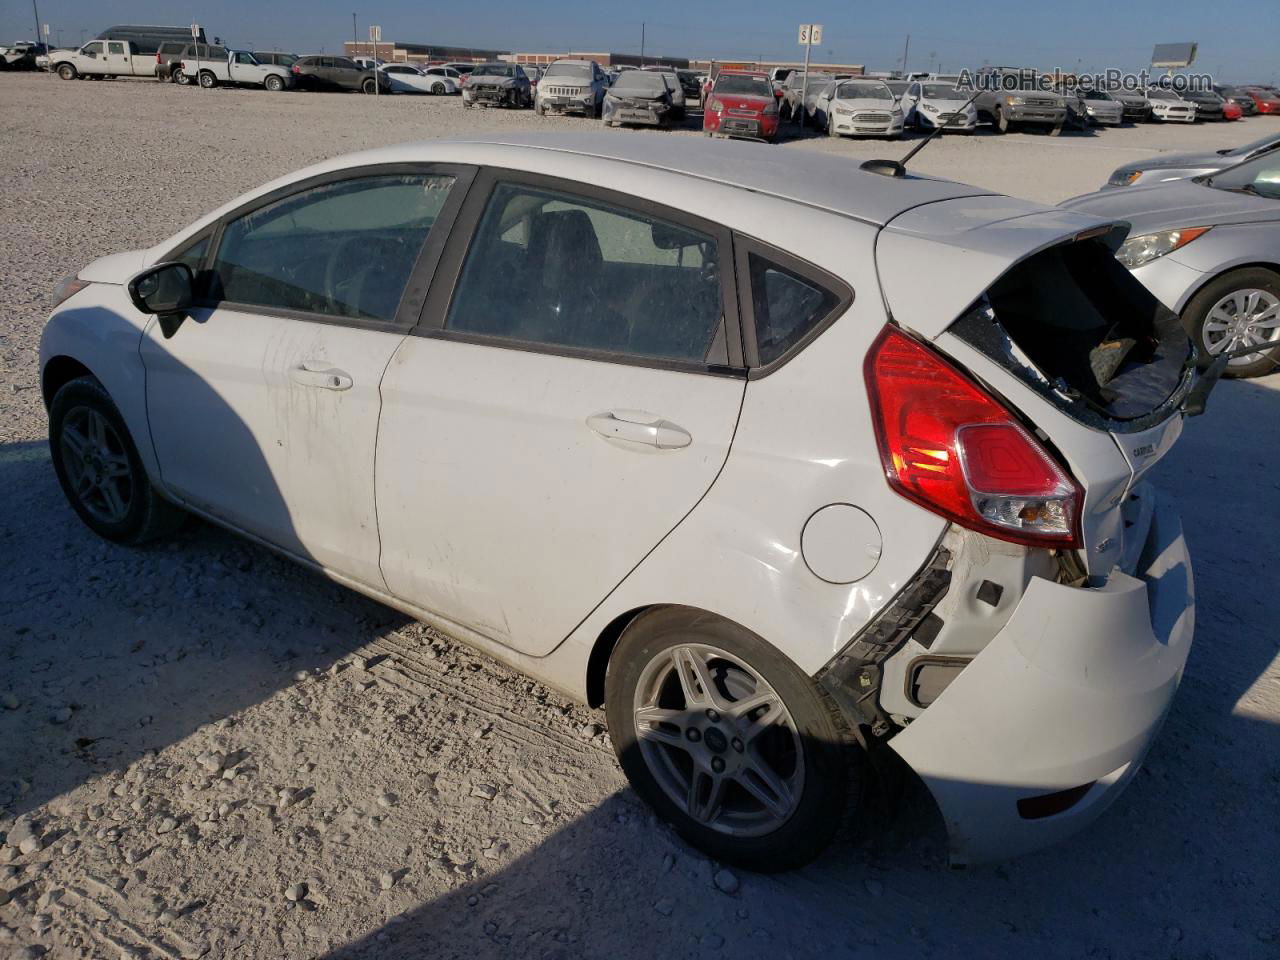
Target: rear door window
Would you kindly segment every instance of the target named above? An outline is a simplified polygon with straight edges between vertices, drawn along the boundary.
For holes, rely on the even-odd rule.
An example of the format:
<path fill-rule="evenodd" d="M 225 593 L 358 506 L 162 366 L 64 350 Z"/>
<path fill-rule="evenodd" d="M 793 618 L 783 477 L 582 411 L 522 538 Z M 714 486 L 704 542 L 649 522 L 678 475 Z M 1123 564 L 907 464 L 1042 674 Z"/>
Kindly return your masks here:
<path fill-rule="evenodd" d="M 495 188 L 470 246 L 445 323 L 445 329 L 532 344 L 703 364 L 724 362 L 723 313 L 719 243 L 714 236 L 619 205 L 524 184 L 502 183 Z"/>

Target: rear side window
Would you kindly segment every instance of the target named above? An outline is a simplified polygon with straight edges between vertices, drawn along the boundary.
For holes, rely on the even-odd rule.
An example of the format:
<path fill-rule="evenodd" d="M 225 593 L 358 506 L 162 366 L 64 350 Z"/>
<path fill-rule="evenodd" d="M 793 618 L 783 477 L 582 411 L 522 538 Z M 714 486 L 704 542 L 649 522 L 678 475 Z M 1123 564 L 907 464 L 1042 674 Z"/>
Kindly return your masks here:
<path fill-rule="evenodd" d="M 227 223 L 210 273 L 209 288 L 211 299 L 276 309 L 382 322 L 394 321 L 402 293 L 428 235 L 447 198 L 455 178 L 446 175 L 396 174 L 363 177 L 317 186 L 261 207 Z"/>
<path fill-rule="evenodd" d="M 521 184 L 500 184 L 492 194 L 469 251 L 446 320 L 446 329 L 522 342 L 704 364 L 724 362 L 723 313 L 718 244 L 713 236 L 621 206 Z"/>
<path fill-rule="evenodd" d="M 748 259 L 756 342 L 759 365 L 764 366 L 778 359 L 800 342 L 826 318 L 840 301 L 833 291 L 761 255 L 750 253 Z"/>

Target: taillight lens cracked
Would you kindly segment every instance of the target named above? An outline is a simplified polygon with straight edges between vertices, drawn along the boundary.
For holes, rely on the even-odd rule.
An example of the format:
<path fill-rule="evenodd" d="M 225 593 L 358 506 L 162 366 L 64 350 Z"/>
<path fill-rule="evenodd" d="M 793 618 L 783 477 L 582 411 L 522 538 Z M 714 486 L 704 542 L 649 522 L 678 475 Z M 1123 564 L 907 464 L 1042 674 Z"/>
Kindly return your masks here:
<path fill-rule="evenodd" d="M 1029 545 L 1079 548 L 1080 487 L 1009 409 L 937 353 L 891 325 L 881 333 L 867 356 L 864 371 L 880 455 L 888 482 L 900 495 L 958 524 L 1002 540 Z"/>

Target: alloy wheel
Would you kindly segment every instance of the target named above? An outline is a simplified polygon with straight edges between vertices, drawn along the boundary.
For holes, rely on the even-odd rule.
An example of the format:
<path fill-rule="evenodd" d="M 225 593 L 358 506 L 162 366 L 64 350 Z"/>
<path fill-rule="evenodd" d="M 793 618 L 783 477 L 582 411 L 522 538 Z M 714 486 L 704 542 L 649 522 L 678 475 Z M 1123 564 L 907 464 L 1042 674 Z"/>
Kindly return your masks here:
<path fill-rule="evenodd" d="M 720 648 L 691 642 L 665 649 L 646 666 L 636 687 L 633 708 L 635 734 L 646 765 L 668 798 L 697 822 L 730 836 L 759 836 L 776 830 L 794 814 L 804 787 L 804 752 L 793 718 L 775 689 L 745 662 Z"/>
<path fill-rule="evenodd" d="M 1233 350 L 1256 346 L 1262 347 L 1280 342 L 1280 297 L 1269 291 L 1256 288 L 1246 288 L 1226 294 L 1207 313 L 1203 326 L 1204 345 L 1210 354 L 1215 355 L 1227 350 Z M 1262 351 L 1232 358 L 1227 364 L 1233 366 L 1246 366 L 1263 358 Z"/>
<path fill-rule="evenodd" d="M 134 489 L 133 473 L 123 441 L 113 426 L 102 414 L 88 407 L 78 406 L 69 411 L 64 419 L 59 439 L 62 461 L 74 495 L 88 513 L 101 522 L 108 524 L 124 523 L 132 504 Z"/>

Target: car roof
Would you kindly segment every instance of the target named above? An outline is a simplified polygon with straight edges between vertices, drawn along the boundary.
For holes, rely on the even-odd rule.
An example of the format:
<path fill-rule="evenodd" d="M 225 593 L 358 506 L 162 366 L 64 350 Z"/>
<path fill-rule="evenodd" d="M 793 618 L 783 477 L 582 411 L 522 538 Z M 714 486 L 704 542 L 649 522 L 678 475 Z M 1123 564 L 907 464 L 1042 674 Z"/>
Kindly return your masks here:
<path fill-rule="evenodd" d="M 912 175 L 896 179 L 859 170 L 856 164 L 841 156 L 746 142 L 664 137 L 641 138 L 601 133 L 527 133 L 488 138 L 424 141 L 380 148 L 326 162 L 317 169 L 332 170 L 358 164 L 432 161 L 481 164 L 520 169 L 522 156 L 541 167 L 547 152 L 604 161 L 616 166 L 616 177 L 601 177 L 595 185 L 628 192 L 628 168 L 637 165 L 776 197 L 875 225 L 883 225 L 904 211 L 923 204 L 961 197 L 993 195 L 992 191 L 944 180 Z M 566 163 L 566 176 L 574 176 Z"/>

